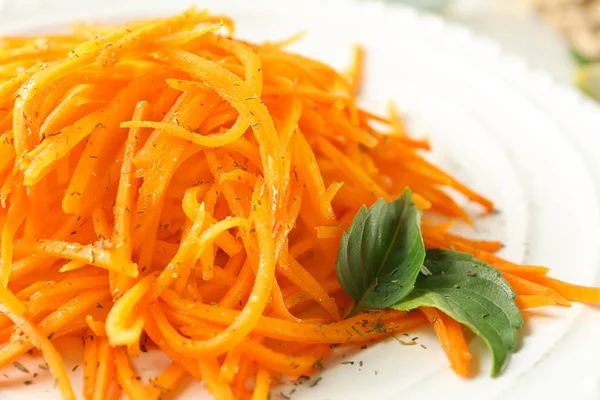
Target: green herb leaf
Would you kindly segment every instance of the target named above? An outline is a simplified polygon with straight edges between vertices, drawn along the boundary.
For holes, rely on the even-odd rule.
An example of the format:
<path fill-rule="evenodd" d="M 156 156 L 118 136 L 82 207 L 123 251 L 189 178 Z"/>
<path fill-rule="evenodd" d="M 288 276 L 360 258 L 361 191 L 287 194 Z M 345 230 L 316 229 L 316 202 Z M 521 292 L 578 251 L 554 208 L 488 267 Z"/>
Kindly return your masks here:
<path fill-rule="evenodd" d="M 573 49 L 570 50 L 571 56 L 577 65 L 585 65 L 593 63 L 594 61 L 585 56 L 577 50 L 573 48 Z"/>
<path fill-rule="evenodd" d="M 420 211 L 414 204 L 410 190 L 406 189 L 400 198 L 390 203 L 380 199 L 368 209 L 363 206 L 357 214 L 348 230 L 342 235 L 336 266 L 338 279 L 345 292 L 357 302 L 351 314 L 356 314 L 362 307 L 372 308 L 384 308 L 395 304 L 405 297 L 412 291 L 425 257 L 425 250 L 420 228 Z"/>
<path fill-rule="evenodd" d="M 485 263 L 474 258 L 470 254 L 441 250 L 428 250 L 425 260 L 425 265 L 433 275 L 419 277 L 412 293 L 392 308 L 407 311 L 423 306 L 435 307 L 469 328 L 485 341 L 492 354 L 493 362 L 491 376 L 499 375 L 511 351 L 515 348 L 517 331 L 523 324 L 521 314 L 515 303 L 515 294 L 510 286 L 502 277 L 499 271 Z"/>

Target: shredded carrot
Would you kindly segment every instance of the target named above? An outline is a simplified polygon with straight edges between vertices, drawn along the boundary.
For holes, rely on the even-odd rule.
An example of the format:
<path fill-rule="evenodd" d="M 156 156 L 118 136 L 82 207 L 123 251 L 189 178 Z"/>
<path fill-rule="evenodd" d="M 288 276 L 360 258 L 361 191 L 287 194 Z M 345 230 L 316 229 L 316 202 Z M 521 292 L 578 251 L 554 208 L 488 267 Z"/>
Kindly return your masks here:
<path fill-rule="evenodd" d="M 350 92 L 355 98 L 359 93 L 361 85 L 363 81 L 364 70 L 363 72 L 364 66 L 365 50 L 360 46 L 354 46 L 354 59 L 350 76 L 351 87 Z"/>
<path fill-rule="evenodd" d="M 555 305 L 556 303 L 555 301 L 546 296 L 540 295 L 518 295 L 515 301 L 517 305 L 521 310 L 541 307 Z"/>
<path fill-rule="evenodd" d="M 64 399 L 69 400 L 75 398 L 65 367 L 58 352 L 47 337 L 41 332 L 39 328 L 23 317 L 22 304 L 9 292 L 4 289 L 0 289 L 0 311 L 11 318 L 15 324 L 31 341 L 36 346 L 42 351 L 48 364 L 50 370 L 56 380 L 57 384 Z"/>
<path fill-rule="evenodd" d="M 98 367 L 92 399 L 95 400 L 102 400 L 106 399 L 115 373 L 114 349 L 111 348 L 107 339 L 103 337 L 99 338 L 98 353 L 99 366 Z"/>
<path fill-rule="evenodd" d="M 420 309 L 426 316 L 429 321 L 432 325 L 449 360 L 452 368 L 457 374 L 465 377 L 469 375 L 468 363 L 472 359 L 472 355 L 469 350 L 463 332 L 462 325 L 436 309 L 428 307 L 421 307 Z"/>
<path fill-rule="evenodd" d="M 133 177 L 133 158 L 140 142 L 140 137 L 143 132 L 139 129 L 131 129 L 125 145 L 125 149 L 121 168 L 117 194 L 115 200 L 114 215 L 114 224 L 113 241 L 115 248 L 115 252 L 118 262 L 123 264 L 128 262 L 131 258 L 132 254 L 131 232 L 132 210 L 134 206 L 133 200 L 135 187 L 136 183 Z M 150 112 L 150 106 L 148 102 L 142 101 L 137 104 L 133 116 L 133 120 L 142 120 L 148 117 Z M 117 281 L 112 289 L 113 295 L 116 293 L 117 297 L 131 286 L 130 280 L 126 277 L 115 277 Z"/>
<path fill-rule="evenodd" d="M 600 304 L 600 288 L 576 285 L 568 283 L 552 278 L 545 276 L 535 276 L 530 280 L 546 287 L 554 290 L 566 299 L 571 301 L 588 303 L 593 304 Z"/>
<path fill-rule="evenodd" d="M 343 230 L 340 224 L 336 226 L 316 226 L 315 229 L 317 232 L 317 238 L 322 239 L 338 239 L 342 237 Z"/>
<path fill-rule="evenodd" d="M 84 358 L 83 381 L 83 386 L 84 396 L 86 400 L 92 400 L 95 390 L 97 369 L 99 364 L 98 355 L 98 344 L 99 342 L 89 330 L 88 333 L 84 337 Z"/>
<path fill-rule="evenodd" d="M 105 325 L 103 322 L 99 321 L 95 321 L 91 315 L 87 315 L 85 319 L 86 322 L 90 329 L 94 334 L 96 337 L 105 336 L 106 336 L 105 329 Z"/>
<path fill-rule="evenodd" d="M 406 136 L 406 129 L 401 117 L 399 115 L 394 102 L 390 100 L 389 105 L 389 109 L 390 119 L 391 125 L 393 129 L 393 134 L 402 137 Z"/>
<path fill-rule="evenodd" d="M 523 278 L 518 277 L 507 273 L 503 273 L 503 276 L 519 296 L 519 294 L 532 295 L 544 295 L 556 302 L 558 305 L 569 306 L 570 302 L 565 298 L 560 295 L 557 291 L 550 287 L 541 285 Z"/>
<path fill-rule="evenodd" d="M 260 368 L 256 374 L 255 387 L 252 396 L 252 400 L 264 400 L 268 399 L 269 395 L 269 389 L 271 382 L 271 378 L 269 373 L 265 368 Z"/>
<path fill-rule="evenodd" d="M 216 399 L 231 400 L 235 398 L 229 385 L 219 380 L 218 374 L 219 372 L 219 365 L 216 359 L 205 359 L 198 362 L 201 374 L 207 387 Z"/>
<path fill-rule="evenodd" d="M 423 213 L 422 232 L 426 247 L 465 251 L 498 269 L 517 294 L 516 303 L 521 309 L 583 302 L 600 304 L 600 289 L 569 284 L 549 277 L 548 267 L 515 264 L 496 255 L 502 242 L 468 238 L 452 233 L 452 221 L 474 222 L 456 196 L 479 205 L 486 212 L 494 211 L 494 204 L 422 157 L 430 143 L 413 138 L 392 102 L 387 118 L 362 109 L 357 95 L 364 84 L 365 49 L 356 45 L 351 71 L 345 76 L 324 63 L 285 50 L 300 34 L 278 42 L 252 43 L 233 38 L 233 20 L 192 8 L 176 16 L 117 25 L 78 24 L 67 34 L 5 37 L 0 44 L 0 368 L 36 348 L 40 349 L 64 399 L 74 398 L 65 367 L 51 341 L 55 338 L 80 336 L 84 343 L 83 396 L 86 400 L 115 398 L 123 393 L 131 399 L 160 399 L 176 390 L 186 376 L 202 381 L 216 399 L 266 399 L 281 375 L 296 378 L 314 373 L 316 364 L 337 344 L 366 343 L 431 323 L 456 374 L 468 376 L 470 355 L 460 324 L 431 307 L 408 313 L 391 310 L 374 311 L 342 320 L 352 303 L 336 278 L 336 260 L 340 239 L 361 206 L 370 206 L 378 199 L 395 200 L 407 186 Z M 165 353 L 172 364 L 147 384 L 138 381 L 133 359 L 144 358 L 148 348 Z M 440 213 L 451 223 L 433 225 Z"/>
<path fill-rule="evenodd" d="M 137 375 L 130 364 L 129 357 L 125 348 L 119 347 L 114 350 L 116 373 L 116 377 L 119 384 L 130 399 L 138 399 L 140 400 L 148 398 L 149 394 L 146 388 L 136 379 Z"/>
<path fill-rule="evenodd" d="M 232 350 L 228 352 L 222 365 L 220 370 L 219 379 L 225 382 L 230 383 L 233 379 L 239 367 L 239 363 L 241 355 L 240 351 L 236 349 L 232 349 Z"/>
<path fill-rule="evenodd" d="M 177 384 L 186 376 L 185 370 L 175 363 L 171 363 L 156 379 L 147 386 L 147 390 L 153 398 L 160 399 L 175 389 Z"/>

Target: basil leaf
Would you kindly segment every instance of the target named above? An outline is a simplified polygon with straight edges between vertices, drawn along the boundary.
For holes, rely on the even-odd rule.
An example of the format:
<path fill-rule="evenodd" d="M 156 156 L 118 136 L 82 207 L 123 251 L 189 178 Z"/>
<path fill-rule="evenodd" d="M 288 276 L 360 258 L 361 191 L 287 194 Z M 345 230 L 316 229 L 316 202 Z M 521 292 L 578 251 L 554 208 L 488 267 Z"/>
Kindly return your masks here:
<path fill-rule="evenodd" d="M 420 228 L 420 211 L 414 203 L 409 189 L 405 189 L 401 197 L 390 203 L 380 199 L 368 209 L 364 206 L 360 209 L 348 230 L 342 235 L 336 266 L 338 280 L 345 291 L 356 303 L 352 314 L 356 314 L 362 307 L 375 308 L 385 308 L 397 303 L 411 292 L 425 257 L 425 250 Z"/>
<path fill-rule="evenodd" d="M 441 250 L 428 250 L 425 260 L 425 265 L 433 275 L 427 276 L 420 276 L 411 294 L 392 308 L 407 311 L 423 306 L 435 307 L 469 328 L 484 340 L 493 356 L 492 376 L 498 375 L 507 361 L 510 353 L 515 347 L 517 330 L 523 326 L 521 314 L 514 300 L 515 294 L 510 286 L 502 277 L 499 271 L 485 263 L 465 253 Z"/>

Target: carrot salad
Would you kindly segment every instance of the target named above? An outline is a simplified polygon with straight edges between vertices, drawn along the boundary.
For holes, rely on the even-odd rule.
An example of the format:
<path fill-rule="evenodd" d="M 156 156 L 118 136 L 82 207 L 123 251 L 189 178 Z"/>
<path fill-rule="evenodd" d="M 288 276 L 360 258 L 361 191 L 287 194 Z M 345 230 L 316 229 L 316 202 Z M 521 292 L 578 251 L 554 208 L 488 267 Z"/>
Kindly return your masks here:
<path fill-rule="evenodd" d="M 302 379 L 322 369 L 321 360 L 337 346 L 362 345 L 425 325 L 432 325 L 455 373 L 468 376 L 471 357 L 461 324 L 434 307 L 412 310 L 370 309 L 349 317 L 354 302 L 336 276 L 337 248 L 359 209 L 381 199 L 392 201 L 410 187 L 414 203 L 425 215 L 420 227 L 425 247 L 466 252 L 497 269 L 514 290 L 519 309 L 582 302 L 600 304 L 600 290 L 568 284 L 547 276 L 548 268 L 511 263 L 493 254 L 503 246 L 499 242 L 468 239 L 450 232 L 451 224 L 432 224 L 427 216 L 434 213 L 452 220 L 472 221 L 448 192 L 453 191 L 491 213 L 495 205 L 423 158 L 429 142 L 411 138 L 393 105 L 388 116 L 379 116 L 357 106 L 365 52 L 358 47 L 351 71 L 341 74 L 322 62 L 283 50 L 290 41 L 254 43 L 232 38 L 235 26 L 230 18 L 192 9 L 174 17 L 133 22 L 125 25 L 76 24 L 68 34 L 0 38 L 0 342 L 0 366 L 10 365 L 28 352 L 43 355 L 64 399 L 76 398 L 60 354 L 52 343 L 58 339 L 84 341 L 83 395 L 87 400 L 104 399 L 118 387 L 131 399 L 158 399 L 177 389 L 187 376 L 202 381 L 216 399 L 267 399 L 270 390 L 284 378 Z M 139 381 L 132 360 L 151 349 L 163 351 L 173 363 L 150 384 Z"/>

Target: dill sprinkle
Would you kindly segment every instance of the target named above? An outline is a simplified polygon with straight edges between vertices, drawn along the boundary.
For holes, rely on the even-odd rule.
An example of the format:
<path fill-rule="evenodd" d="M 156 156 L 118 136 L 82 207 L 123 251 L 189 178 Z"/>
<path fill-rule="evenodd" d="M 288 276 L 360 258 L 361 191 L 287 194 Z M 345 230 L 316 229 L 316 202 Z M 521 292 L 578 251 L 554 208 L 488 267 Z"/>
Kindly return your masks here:
<path fill-rule="evenodd" d="M 167 392 L 167 394 L 170 390 L 167 388 L 155 382 L 152 382 L 152 386 L 164 392 Z"/>
<path fill-rule="evenodd" d="M 16 361 L 14 363 L 13 361 L 13 366 L 24 373 L 29 373 L 30 371 L 24 366 L 20 363 L 21 362 Z"/>
<path fill-rule="evenodd" d="M 368 338 L 361 332 L 353 325 L 352 324 L 352 329 L 360 336 L 366 339 Z"/>

